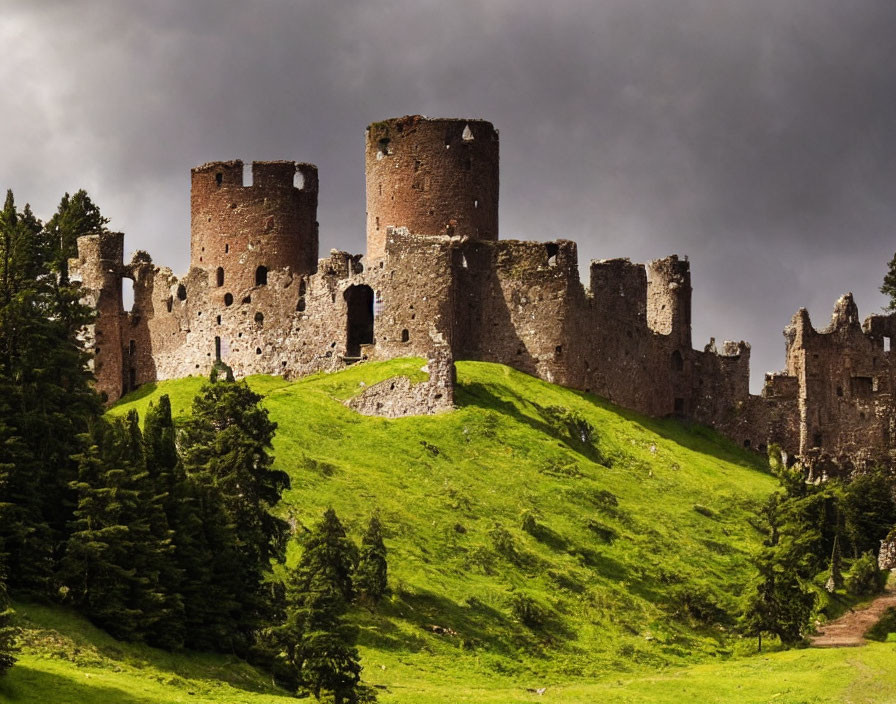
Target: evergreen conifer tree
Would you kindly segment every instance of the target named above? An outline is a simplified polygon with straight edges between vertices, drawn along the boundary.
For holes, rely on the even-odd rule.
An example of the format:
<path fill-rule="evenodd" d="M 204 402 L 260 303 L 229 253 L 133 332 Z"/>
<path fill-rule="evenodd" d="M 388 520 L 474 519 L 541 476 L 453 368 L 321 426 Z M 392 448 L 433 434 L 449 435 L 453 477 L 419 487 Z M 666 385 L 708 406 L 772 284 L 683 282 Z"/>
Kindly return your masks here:
<path fill-rule="evenodd" d="M 76 464 L 71 458 L 83 449 L 79 443 L 91 419 L 101 414 L 101 401 L 90 385 L 91 376 L 87 368 L 88 357 L 78 337 L 79 329 L 90 320 L 91 311 L 80 302 L 77 288 L 59 279 L 59 247 L 27 206 L 20 212 L 16 207 L 12 192 L 8 192 L 0 217 L 0 423 L 0 462 L 6 487 L 0 512 L 0 538 L 4 538 L 9 559 L 10 588 L 36 593 L 49 594 L 53 568 L 69 522 L 73 504 L 70 484 L 76 475 Z"/>
<path fill-rule="evenodd" d="M 141 440 L 135 411 L 127 420 L 110 422 L 100 419 L 94 423 L 87 450 L 79 456 L 79 474 L 74 486 L 78 499 L 60 575 L 70 597 L 93 621 L 120 639 L 138 639 L 153 631 L 172 605 L 160 585 L 159 573 L 170 552 L 169 543 L 154 534 L 154 525 L 161 511 L 142 463 Z"/>
<path fill-rule="evenodd" d="M 260 403 L 261 397 L 250 390 L 246 382 L 221 380 L 206 385 L 194 401 L 192 416 L 185 425 L 181 440 L 184 465 L 188 475 L 195 484 L 207 543 L 214 556 L 215 584 L 219 591 L 217 605 L 236 605 L 227 614 L 219 613 L 225 623 L 238 624 L 239 633 L 233 632 L 231 646 L 241 651 L 253 641 L 258 628 L 269 620 L 275 607 L 271 602 L 271 591 L 265 584 L 271 573 L 271 561 L 284 561 L 288 523 L 272 513 L 289 481 L 287 473 L 272 468 L 272 458 L 268 453 L 276 427 Z"/>
<path fill-rule="evenodd" d="M 360 600 L 364 603 L 377 604 L 385 593 L 387 589 L 387 555 L 382 536 L 382 528 L 378 515 L 374 514 L 370 519 L 367 529 L 362 539 L 360 554 L 354 580 L 357 593 Z"/>
<path fill-rule="evenodd" d="M 18 630 L 13 624 L 14 613 L 10 607 L 5 585 L 4 576 L 0 569 L 0 677 L 16 662 L 15 654 L 18 649 L 17 644 Z"/>
<path fill-rule="evenodd" d="M 343 617 L 354 594 L 351 575 L 357 556 L 357 550 L 346 534 L 334 510 L 329 508 L 306 542 L 304 552 L 287 585 L 286 621 L 275 633 L 295 674 L 319 699 L 322 691 L 332 692 L 336 703 L 352 699 L 360 678 L 359 656 L 355 647 L 357 632 Z"/>

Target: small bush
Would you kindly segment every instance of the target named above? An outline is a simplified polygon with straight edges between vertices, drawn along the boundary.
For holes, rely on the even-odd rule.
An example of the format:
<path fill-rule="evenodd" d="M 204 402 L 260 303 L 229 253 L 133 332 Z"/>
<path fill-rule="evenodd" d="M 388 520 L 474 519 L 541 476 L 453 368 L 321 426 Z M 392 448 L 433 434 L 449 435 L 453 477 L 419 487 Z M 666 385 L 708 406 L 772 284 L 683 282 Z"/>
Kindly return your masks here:
<path fill-rule="evenodd" d="M 530 510 L 526 510 L 522 512 L 521 521 L 521 529 L 528 534 L 535 536 L 538 531 L 539 526 L 535 516 Z"/>
<path fill-rule="evenodd" d="M 483 545 L 478 545 L 471 550 L 466 561 L 468 568 L 473 569 L 477 569 L 485 575 L 490 575 L 494 574 L 494 567 L 495 557 L 493 552 Z"/>
<path fill-rule="evenodd" d="M 511 610 L 514 618 L 531 630 L 538 630 L 544 626 L 546 619 L 546 615 L 544 611 L 533 598 L 521 593 L 515 593 L 511 599 Z"/>
<path fill-rule="evenodd" d="M 715 519 L 717 516 L 716 512 L 712 509 L 703 505 L 699 504 L 695 504 L 693 507 L 694 511 L 708 518 Z"/>
<path fill-rule="evenodd" d="M 671 598 L 670 609 L 673 616 L 680 618 L 689 618 L 698 623 L 705 625 L 711 625 L 728 621 L 729 617 L 725 609 L 720 606 L 716 597 L 707 589 L 699 585 L 691 584 L 682 584 L 670 590 Z"/>
<path fill-rule="evenodd" d="M 854 562 L 846 577 L 845 584 L 847 592 L 854 596 L 871 596 L 879 593 L 883 590 L 886 583 L 887 573 L 879 569 L 877 560 L 871 552 L 867 552 Z"/>
<path fill-rule="evenodd" d="M 493 546 L 496 552 L 511 561 L 515 561 L 517 557 L 516 545 L 513 537 L 508 530 L 500 525 L 496 525 L 490 532 Z"/>
<path fill-rule="evenodd" d="M 590 518 L 585 525 L 597 538 L 602 543 L 612 544 L 618 537 L 618 533 L 612 528 Z"/>

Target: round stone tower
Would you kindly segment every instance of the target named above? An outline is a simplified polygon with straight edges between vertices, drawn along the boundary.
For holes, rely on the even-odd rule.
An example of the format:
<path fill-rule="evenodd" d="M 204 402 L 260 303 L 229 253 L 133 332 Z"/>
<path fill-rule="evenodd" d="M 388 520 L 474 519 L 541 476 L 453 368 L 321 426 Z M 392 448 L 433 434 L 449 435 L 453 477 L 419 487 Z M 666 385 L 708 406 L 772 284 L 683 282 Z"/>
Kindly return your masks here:
<path fill-rule="evenodd" d="M 408 116 L 372 123 L 366 130 L 367 259 L 371 260 L 384 256 L 386 228 L 391 226 L 406 227 L 412 234 L 465 236 L 473 239 L 498 240 L 499 148 L 498 132 L 489 121 L 454 119 L 431 119 L 421 116 Z"/>
<path fill-rule="evenodd" d="M 266 284 L 268 271 L 287 267 L 301 275 L 315 273 L 318 255 L 318 225 L 317 220 L 318 178 L 316 165 L 288 161 L 252 162 L 251 182 L 245 183 L 243 162 L 213 162 L 191 169 L 191 267 L 208 270 L 210 286 L 221 288 L 223 296 Z"/>

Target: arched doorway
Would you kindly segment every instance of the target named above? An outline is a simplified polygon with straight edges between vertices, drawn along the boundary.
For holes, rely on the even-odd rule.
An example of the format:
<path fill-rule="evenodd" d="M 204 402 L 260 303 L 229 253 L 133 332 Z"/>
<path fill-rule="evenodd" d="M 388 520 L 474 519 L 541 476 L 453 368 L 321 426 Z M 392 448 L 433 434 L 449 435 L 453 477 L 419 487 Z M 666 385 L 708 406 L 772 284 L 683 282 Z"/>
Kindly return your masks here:
<path fill-rule="evenodd" d="M 347 311 L 346 334 L 346 358 L 361 358 L 361 345 L 374 344 L 374 315 L 373 311 L 374 295 L 372 288 L 366 285 L 355 285 L 348 288 L 344 293 Z"/>

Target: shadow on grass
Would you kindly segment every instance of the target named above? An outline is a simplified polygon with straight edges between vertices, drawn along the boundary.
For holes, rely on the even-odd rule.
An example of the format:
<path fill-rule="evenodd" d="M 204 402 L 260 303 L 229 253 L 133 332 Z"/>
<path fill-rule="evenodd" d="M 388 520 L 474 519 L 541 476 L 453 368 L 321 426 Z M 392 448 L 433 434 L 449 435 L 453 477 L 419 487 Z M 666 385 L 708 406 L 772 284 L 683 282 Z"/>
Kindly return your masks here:
<path fill-rule="evenodd" d="M 51 607 L 34 603 L 19 602 L 15 604 L 19 626 L 26 630 L 25 641 L 33 640 L 32 646 L 37 648 L 52 647 L 63 650 L 56 655 L 63 656 L 69 649 L 68 656 L 76 668 L 80 663 L 95 664 L 97 657 L 105 661 L 105 666 L 112 668 L 123 662 L 138 668 L 149 666 L 175 677 L 193 680 L 211 678 L 251 694 L 268 692 L 266 677 L 259 676 L 252 681 L 247 681 L 246 673 L 252 667 L 233 655 L 185 650 L 179 651 L 166 651 L 152 647 L 144 643 L 119 641 L 78 613 L 63 607 Z M 129 699 L 96 699 L 96 702 L 119 702 L 129 704 Z M 190 665 L 196 665 L 199 671 L 190 671 Z M 52 642 L 48 645 L 44 642 L 45 638 Z M 72 699 L 76 703 L 82 700 Z"/>
<path fill-rule="evenodd" d="M 426 590 L 411 592 L 400 592 L 392 602 L 381 609 L 382 618 L 376 620 L 376 629 L 362 629 L 359 639 L 359 645 L 399 651 L 419 652 L 428 645 L 424 634 L 430 634 L 445 640 L 459 649 L 486 645 L 490 652 L 505 655 L 513 655 L 516 650 L 515 625 L 508 615 L 474 598 L 468 605 L 460 604 L 448 598 Z M 388 619 L 401 619 L 412 624 L 420 629 L 420 636 L 412 636 Z"/>
<path fill-rule="evenodd" d="M 120 399 L 114 403 L 117 405 L 135 402 L 151 395 L 157 390 L 158 386 L 157 382 L 150 382 L 142 385 L 133 391 L 120 398 Z"/>
<path fill-rule="evenodd" d="M 757 453 L 744 450 L 711 428 L 689 421 L 673 418 L 651 418 L 637 412 L 625 409 L 593 394 L 573 389 L 566 390 L 590 405 L 612 412 L 626 420 L 677 444 L 684 448 L 767 473 L 765 458 Z M 520 407 L 530 406 L 543 417 L 546 410 L 502 384 L 501 391 L 513 400 L 500 399 L 488 386 L 477 382 L 467 383 L 460 382 L 458 386 L 456 400 L 459 406 L 475 406 L 496 411 L 560 440 L 566 447 L 590 460 L 603 463 L 601 455 L 595 447 L 559 433 L 558 428 L 545 421 L 540 421 L 521 412 Z"/>
<path fill-rule="evenodd" d="M 45 703 L 64 704 L 156 704 L 154 699 L 136 697 L 119 688 L 106 686 L 81 684 L 73 679 L 42 671 L 23 664 L 16 664 L 0 682 L 0 701 L 12 704 L 41 704 Z"/>
<path fill-rule="evenodd" d="M 603 465 L 606 461 L 595 446 L 587 442 L 582 442 L 556 425 L 545 420 L 539 420 L 521 412 L 520 407 L 527 404 L 544 419 L 548 414 L 546 409 L 528 400 L 506 387 L 502 387 L 503 392 L 512 397 L 514 401 L 501 399 L 486 385 L 475 382 L 460 385 L 457 390 L 456 399 L 459 406 L 464 407 L 473 406 L 488 410 L 492 410 L 509 417 L 519 423 L 527 425 L 537 432 L 555 438 L 561 445 L 588 460 Z"/>

